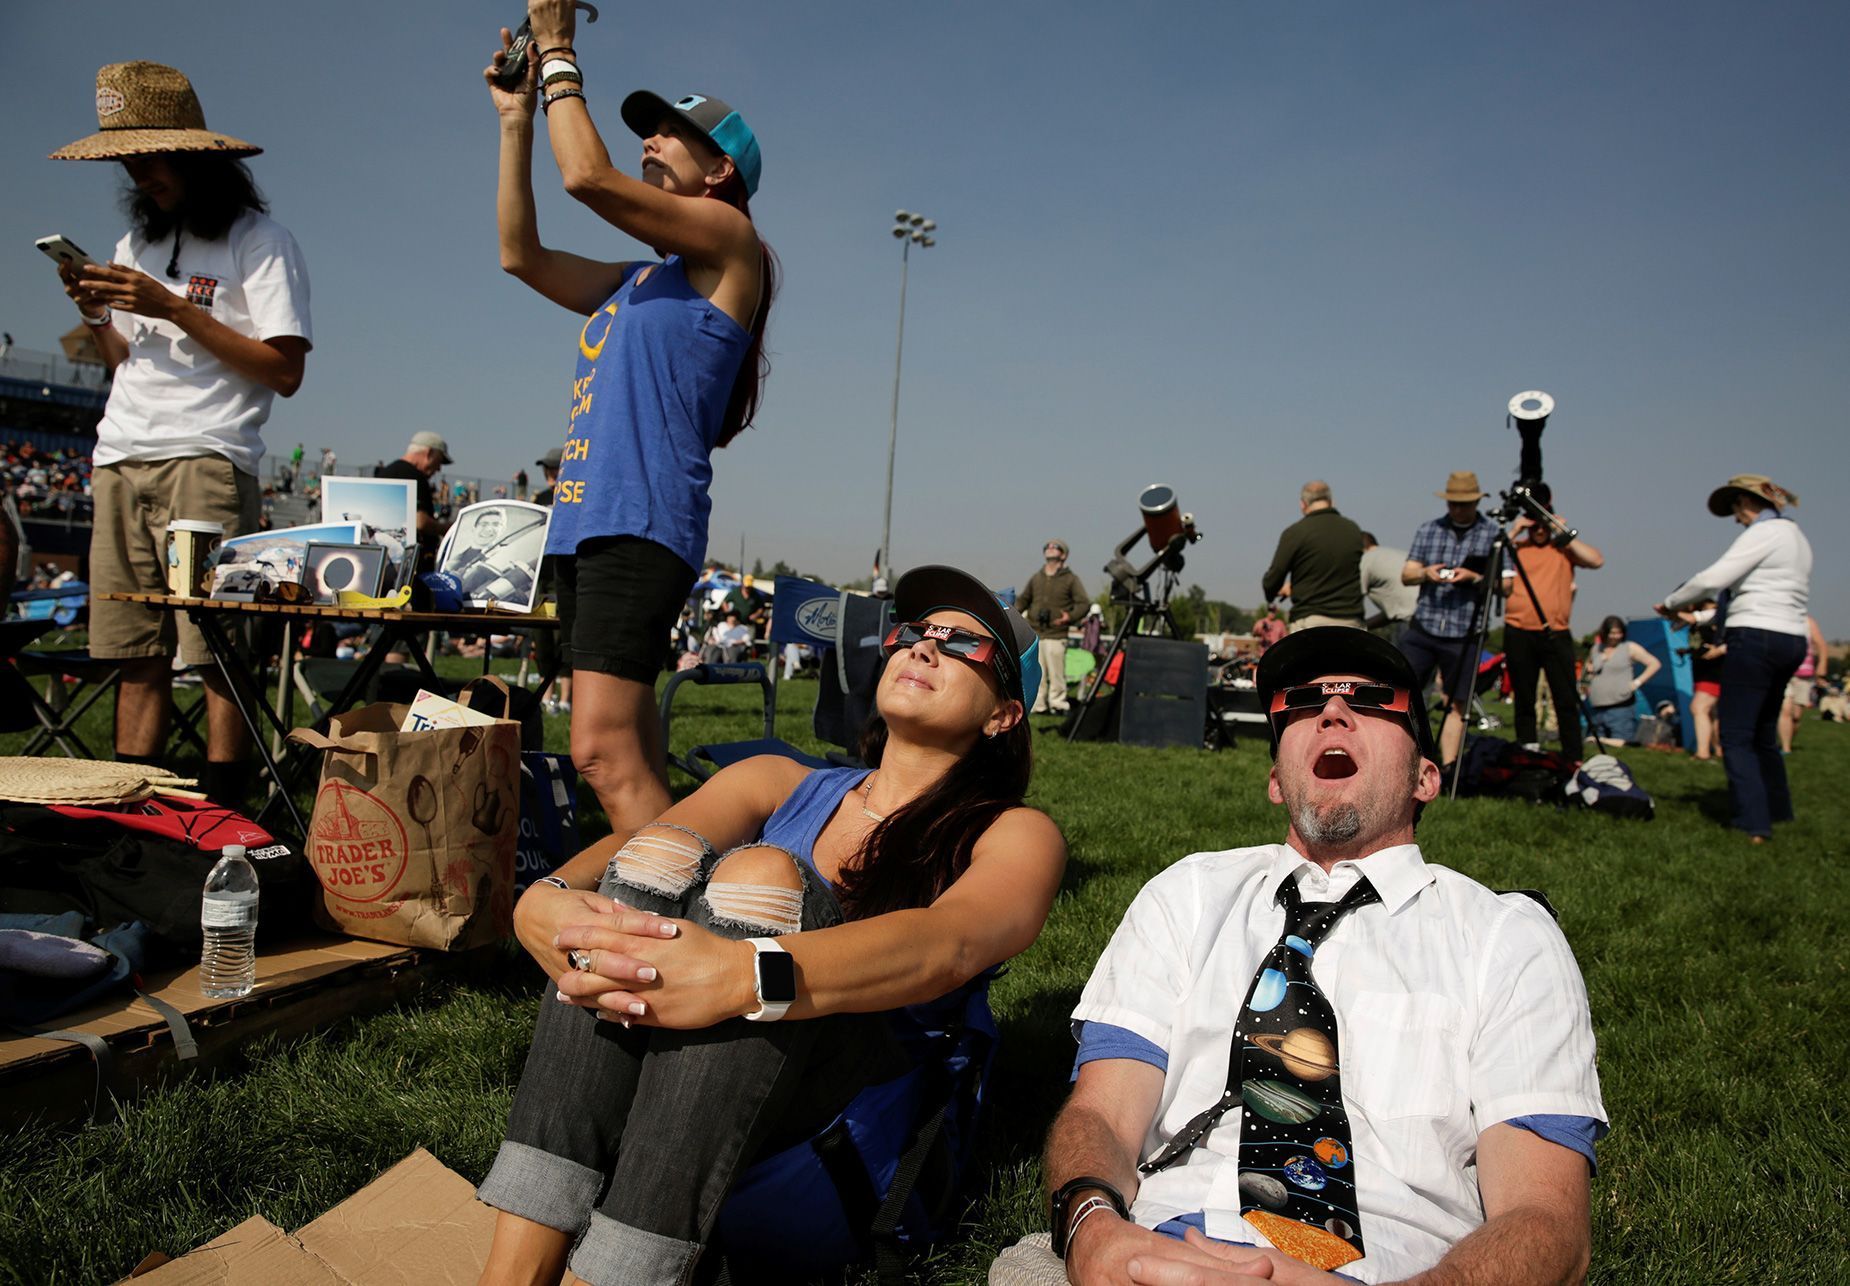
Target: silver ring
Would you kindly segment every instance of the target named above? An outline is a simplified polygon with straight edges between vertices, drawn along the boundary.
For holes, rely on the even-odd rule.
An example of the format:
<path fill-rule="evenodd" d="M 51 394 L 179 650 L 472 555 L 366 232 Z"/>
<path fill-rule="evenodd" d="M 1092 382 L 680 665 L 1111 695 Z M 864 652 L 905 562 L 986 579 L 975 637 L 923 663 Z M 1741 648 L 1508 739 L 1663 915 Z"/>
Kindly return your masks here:
<path fill-rule="evenodd" d="M 575 970 L 583 972 L 592 972 L 592 956 L 590 951 L 584 950 L 571 950 L 567 956 L 568 964 Z"/>

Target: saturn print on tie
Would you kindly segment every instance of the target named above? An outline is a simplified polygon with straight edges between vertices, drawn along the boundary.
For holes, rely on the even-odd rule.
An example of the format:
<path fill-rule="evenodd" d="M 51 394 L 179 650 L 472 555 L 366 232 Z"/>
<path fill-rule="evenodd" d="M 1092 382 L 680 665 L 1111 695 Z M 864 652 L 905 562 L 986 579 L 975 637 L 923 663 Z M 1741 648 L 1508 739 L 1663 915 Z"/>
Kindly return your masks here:
<path fill-rule="evenodd" d="M 1311 973 L 1317 947 L 1347 912 L 1379 900 L 1365 878 L 1338 904 L 1302 904 L 1295 884 L 1287 879 L 1277 895 L 1286 912 L 1285 932 L 1260 965 L 1236 1025 L 1234 1044 L 1240 1070 L 1239 1097 L 1242 1107 L 1238 1161 L 1242 1215 L 1278 1249 L 1326 1272 L 1358 1260 L 1364 1255 L 1346 1115 L 1340 1085 L 1340 1061 L 1334 1014 Z"/>

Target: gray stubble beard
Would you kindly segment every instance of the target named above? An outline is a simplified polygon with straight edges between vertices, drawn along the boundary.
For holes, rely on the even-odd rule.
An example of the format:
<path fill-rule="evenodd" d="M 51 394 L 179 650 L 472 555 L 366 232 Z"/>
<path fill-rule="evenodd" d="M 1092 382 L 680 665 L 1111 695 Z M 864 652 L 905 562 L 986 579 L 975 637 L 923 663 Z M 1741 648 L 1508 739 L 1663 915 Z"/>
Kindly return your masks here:
<path fill-rule="evenodd" d="M 1295 809 L 1294 820 L 1297 832 L 1307 843 L 1319 846 L 1348 844 L 1360 836 L 1363 826 L 1363 818 L 1359 809 L 1353 804 L 1339 802 L 1320 811 L 1315 804 L 1305 800 Z"/>

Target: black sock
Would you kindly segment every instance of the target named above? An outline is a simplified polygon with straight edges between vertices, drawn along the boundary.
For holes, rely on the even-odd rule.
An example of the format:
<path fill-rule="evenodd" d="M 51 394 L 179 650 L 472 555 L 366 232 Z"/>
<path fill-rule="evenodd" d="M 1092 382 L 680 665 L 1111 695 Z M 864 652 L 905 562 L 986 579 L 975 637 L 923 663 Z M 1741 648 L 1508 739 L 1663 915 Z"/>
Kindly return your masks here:
<path fill-rule="evenodd" d="M 157 754 L 137 755 L 123 753 L 118 751 L 115 755 L 116 762 L 121 763 L 152 767 L 164 767 L 161 756 Z"/>

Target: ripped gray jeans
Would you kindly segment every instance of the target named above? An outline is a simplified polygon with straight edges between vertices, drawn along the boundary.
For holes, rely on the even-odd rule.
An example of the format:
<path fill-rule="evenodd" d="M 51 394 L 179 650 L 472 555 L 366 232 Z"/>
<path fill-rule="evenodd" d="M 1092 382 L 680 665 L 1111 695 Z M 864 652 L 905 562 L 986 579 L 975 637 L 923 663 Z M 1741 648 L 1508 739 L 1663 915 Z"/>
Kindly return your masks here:
<path fill-rule="evenodd" d="M 755 1160 L 817 1133 L 863 1087 L 899 1073 L 906 1066 L 882 1015 L 844 1015 L 766 1023 L 732 1019 L 698 1032 L 624 1026 L 555 1000 L 549 983 L 502 1147 L 477 1196 L 488 1205 L 577 1236 L 569 1267 L 593 1286 L 689 1282 L 735 1180 Z M 722 858 L 693 833 L 656 823 L 639 831 L 608 869 L 599 890 L 637 909 L 689 920 L 727 938 L 742 939 L 838 925 L 843 915 L 833 892 L 805 861 L 771 846 L 746 845 Z"/>

